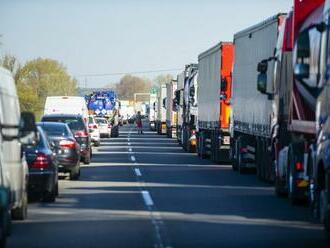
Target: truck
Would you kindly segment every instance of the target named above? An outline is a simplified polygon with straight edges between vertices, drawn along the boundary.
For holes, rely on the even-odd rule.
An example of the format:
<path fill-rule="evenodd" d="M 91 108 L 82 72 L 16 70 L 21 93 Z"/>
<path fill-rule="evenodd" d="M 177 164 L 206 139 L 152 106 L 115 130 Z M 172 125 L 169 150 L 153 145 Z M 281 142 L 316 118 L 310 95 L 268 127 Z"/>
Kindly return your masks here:
<path fill-rule="evenodd" d="M 309 31 L 309 41 L 307 38 L 305 42 L 310 44 L 305 47 L 310 50 L 310 54 L 306 53 L 307 54 L 300 53 L 300 55 L 305 55 L 310 58 L 314 57 L 313 52 L 318 51 L 320 52 L 319 61 L 315 60 L 308 61 L 304 60 L 297 60 L 295 64 L 295 76 L 304 81 L 311 79 L 315 68 L 319 68 L 320 77 L 317 77 L 318 81 L 314 81 L 313 88 L 317 90 L 318 95 L 316 105 L 316 145 L 311 161 L 311 181 L 310 186 L 311 198 L 310 198 L 314 215 L 316 217 L 323 223 L 328 236 L 330 232 L 330 169 L 330 164 L 329 160 L 330 150 L 329 142 L 330 138 L 329 113 L 330 115 L 329 104 L 329 100 L 330 90 L 328 65 L 329 57 L 329 33 L 330 1 L 326 0 L 324 5 L 322 21 L 318 23 L 314 23 L 313 27 Z M 321 43 L 312 43 L 313 39 L 311 32 L 313 29 L 315 34 L 315 29 L 321 33 Z M 301 32 L 296 42 L 303 44 L 302 39 L 303 33 Z"/>
<path fill-rule="evenodd" d="M 85 98 L 87 105 L 88 111 L 90 115 L 94 115 L 100 117 L 104 117 L 108 119 L 111 123 L 112 125 L 111 133 L 111 137 L 118 137 L 119 135 L 119 114 L 120 103 L 115 92 L 113 90 L 109 90 L 105 89 L 105 90 L 94 91 L 92 94 L 85 96 Z"/>
<path fill-rule="evenodd" d="M 320 73 L 319 64 L 321 35 L 320 28 L 315 25 L 322 22 L 323 8 L 324 1 L 307 1 L 295 1 L 293 11 L 283 21 L 279 33 L 275 56 L 265 59 L 258 64 L 258 71 L 260 72 L 258 76 L 257 88 L 262 94 L 267 96 L 272 105 L 271 124 L 271 138 L 268 150 L 274 170 L 275 192 L 278 196 L 284 196 L 288 195 L 290 202 L 294 204 L 302 200 L 310 199 L 311 204 L 314 205 L 314 185 L 312 173 L 314 166 L 316 150 L 315 144 L 317 135 L 316 128 L 316 121 L 317 99 L 319 90 L 317 88 L 318 83 L 317 79 Z M 275 61 L 273 81 L 267 80 L 267 69 L 269 61 Z M 304 60 L 310 59 L 309 66 L 313 69 L 308 72 L 308 76 L 301 74 L 301 68 L 307 65 Z M 313 40 L 313 49 L 310 49 L 309 39 Z M 270 89 L 267 85 L 271 85 Z"/>
<path fill-rule="evenodd" d="M 157 94 L 157 112 L 156 129 L 158 134 L 166 134 L 166 97 L 167 91 L 166 84 L 162 84 L 160 87 L 159 91 Z"/>
<path fill-rule="evenodd" d="M 197 152 L 199 156 L 212 158 L 211 159 L 216 162 L 229 162 L 229 157 L 230 141 L 229 124 L 231 108 L 232 75 L 231 74 L 234 56 L 234 47 L 232 42 L 221 42 L 202 53 L 198 57 L 198 91 L 197 100 L 198 104 L 197 141 Z"/>
<path fill-rule="evenodd" d="M 279 13 L 255 25 L 237 33 L 234 36 L 235 54 L 235 58 L 233 70 L 232 97 L 232 111 L 230 127 L 231 141 L 231 148 L 230 153 L 232 161 L 232 168 L 240 173 L 244 173 L 247 169 L 251 169 L 255 170 L 259 178 L 266 181 L 274 181 L 274 170 L 271 158 L 271 153 L 270 149 L 271 143 L 271 132 L 272 104 L 267 94 L 260 94 L 256 86 L 258 76 L 259 62 L 266 60 L 268 70 L 263 74 L 269 83 L 274 81 L 274 72 L 275 60 L 270 58 L 274 57 L 281 24 L 286 16 L 284 13 Z M 268 83 L 266 91 L 270 91 L 272 86 Z"/>
<path fill-rule="evenodd" d="M 197 82 L 198 76 L 198 64 L 189 64 L 185 66 L 184 75 L 183 103 L 182 110 L 182 145 L 183 149 L 189 152 L 195 152 L 197 143 L 196 138 L 196 131 L 198 112 L 197 96 L 198 90 L 198 86 Z"/>
<path fill-rule="evenodd" d="M 156 130 L 156 124 L 155 126 L 156 118 L 157 110 L 156 110 L 157 92 L 155 91 L 150 93 L 150 97 L 149 106 L 150 106 L 149 111 L 149 124 L 151 132 Z"/>
<path fill-rule="evenodd" d="M 172 79 L 169 83 L 166 84 L 166 101 L 165 105 L 166 109 L 166 131 L 167 137 L 172 138 L 175 134 L 176 136 L 176 123 L 177 115 L 175 101 L 175 92 L 177 88 L 177 80 Z"/>
<path fill-rule="evenodd" d="M 183 95 L 184 87 L 185 75 L 185 71 L 184 71 L 177 75 L 177 89 L 175 92 L 175 102 L 174 102 L 177 114 L 176 127 L 177 140 L 180 145 L 182 144 L 182 139 L 183 115 Z"/>

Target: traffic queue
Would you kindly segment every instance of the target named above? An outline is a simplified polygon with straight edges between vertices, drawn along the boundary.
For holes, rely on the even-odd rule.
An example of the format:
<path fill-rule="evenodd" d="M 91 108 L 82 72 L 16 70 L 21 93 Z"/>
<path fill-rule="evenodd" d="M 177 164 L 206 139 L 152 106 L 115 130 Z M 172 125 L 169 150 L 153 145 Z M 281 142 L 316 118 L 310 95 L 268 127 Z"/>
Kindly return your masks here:
<path fill-rule="evenodd" d="M 115 123 L 111 120 L 102 116 L 89 115 L 88 109 L 84 97 L 72 96 L 65 96 L 47 97 L 41 122 L 36 123 L 34 114 L 29 112 L 20 112 L 18 97 L 14 80 L 10 72 L 0 67 L 0 69 L 0 167 L 0 247 L 4 247 L 11 230 L 11 220 L 23 220 L 27 218 L 29 199 L 51 203 L 55 201 L 57 196 L 61 194 L 59 190 L 59 175 L 64 173 L 68 174 L 70 180 L 78 180 L 80 176 L 80 166 L 81 162 L 87 165 L 91 162 L 93 155 L 93 146 L 99 146 L 103 137 L 117 137 L 119 132 L 117 127 L 114 132 L 112 127 Z"/>
<path fill-rule="evenodd" d="M 230 163 L 233 170 L 241 174 L 254 171 L 259 179 L 274 184 L 274 191 L 277 196 L 287 197 L 292 204 L 307 202 L 312 210 L 313 216 L 325 225 L 326 232 L 330 232 L 330 149 L 329 89 L 329 30 L 330 0 L 293 0 L 293 9 L 286 13 L 279 13 L 263 21 L 234 34 L 233 41 L 222 41 L 198 55 L 198 64 L 193 63 L 186 65 L 184 71 L 166 85 L 161 85 L 150 104 L 153 110 L 150 118 L 156 131 L 169 137 L 175 137 L 186 151 L 195 153 L 202 158 L 208 158 L 217 163 Z"/>

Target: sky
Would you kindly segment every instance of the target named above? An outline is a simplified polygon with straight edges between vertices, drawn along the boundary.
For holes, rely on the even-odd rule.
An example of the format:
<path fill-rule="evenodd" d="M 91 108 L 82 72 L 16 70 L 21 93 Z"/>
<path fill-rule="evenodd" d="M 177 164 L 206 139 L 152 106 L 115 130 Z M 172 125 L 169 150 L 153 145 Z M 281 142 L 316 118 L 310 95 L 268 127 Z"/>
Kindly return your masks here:
<path fill-rule="evenodd" d="M 175 76 L 183 69 L 185 64 L 196 62 L 199 54 L 221 41 L 232 41 L 235 33 L 280 12 L 288 12 L 292 7 L 293 0 L 168 0 L 164 1 L 156 0 L 11 0 L 0 0 L 0 54 L 10 54 L 16 56 L 22 63 L 38 57 L 56 59 L 65 65 L 71 75 L 78 79 L 80 85 L 90 87 L 101 87 L 107 84 L 117 82 L 122 75 L 111 75 L 95 76 L 95 74 L 106 74 L 176 69 L 168 72 Z M 137 74 L 151 79 L 158 75 L 166 72 L 155 72 L 151 73 Z"/>

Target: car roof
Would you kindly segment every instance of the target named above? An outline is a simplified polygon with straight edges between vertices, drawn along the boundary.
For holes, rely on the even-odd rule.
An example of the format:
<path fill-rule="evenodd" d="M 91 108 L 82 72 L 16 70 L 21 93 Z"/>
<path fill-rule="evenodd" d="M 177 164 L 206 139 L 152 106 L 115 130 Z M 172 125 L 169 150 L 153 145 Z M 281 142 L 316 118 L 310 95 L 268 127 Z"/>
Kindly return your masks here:
<path fill-rule="evenodd" d="M 48 114 L 46 115 L 45 115 L 41 118 L 52 117 L 66 117 L 77 118 L 81 118 L 83 117 L 79 114 Z"/>
<path fill-rule="evenodd" d="M 40 126 L 47 126 L 45 125 L 50 126 L 69 126 L 65 123 L 61 122 L 38 122 L 37 125 Z"/>

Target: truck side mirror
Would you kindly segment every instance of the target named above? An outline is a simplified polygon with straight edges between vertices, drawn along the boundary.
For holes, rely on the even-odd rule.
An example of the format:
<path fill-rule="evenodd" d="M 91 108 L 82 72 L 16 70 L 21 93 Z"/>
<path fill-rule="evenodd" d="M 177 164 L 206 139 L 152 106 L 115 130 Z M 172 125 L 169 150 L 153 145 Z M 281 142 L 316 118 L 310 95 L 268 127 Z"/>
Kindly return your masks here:
<path fill-rule="evenodd" d="M 221 87 L 221 92 L 222 92 L 226 91 L 227 87 L 227 83 L 228 85 L 226 78 L 223 78 L 221 81 L 221 85 L 220 89 Z"/>
<path fill-rule="evenodd" d="M 257 89 L 260 93 L 265 94 L 267 93 L 267 74 L 265 73 L 260 73 L 258 74 L 257 83 Z"/>
<path fill-rule="evenodd" d="M 294 70 L 294 76 L 295 76 L 297 80 L 301 80 L 304 79 L 309 78 L 309 74 L 310 68 L 308 64 L 301 63 L 297 63 L 296 65 L 295 63 Z"/>
<path fill-rule="evenodd" d="M 22 112 L 21 115 L 20 127 L 19 128 L 20 134 L 22 137 L 27 135 L 33 132 L 35 132 L 37 131 L 36 127 L 35 118 L 34 114 L 30 112 Z"/>
<path fill-rule="evenodd" d="M 163 102 L 163 108 L 167 109 L 166 108 L 166 98 L 164 98 L 162 104 Z"/>
<path fill-rule="evenodd" d="M 308 59 L 310 56 L 310 43 L 309 32 L 310 31 L 306 30 L 299 35 L 297 39 L 297 57 L 296 62 L 294 66 L 294 76 L 295 76 L 297 80 L 302 80 L 308 78 L 309 78 L 310 67 L 309 64 L 305 63 L 305 59 Z"/>

